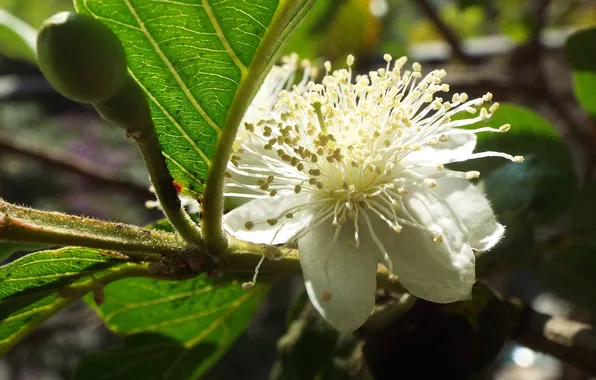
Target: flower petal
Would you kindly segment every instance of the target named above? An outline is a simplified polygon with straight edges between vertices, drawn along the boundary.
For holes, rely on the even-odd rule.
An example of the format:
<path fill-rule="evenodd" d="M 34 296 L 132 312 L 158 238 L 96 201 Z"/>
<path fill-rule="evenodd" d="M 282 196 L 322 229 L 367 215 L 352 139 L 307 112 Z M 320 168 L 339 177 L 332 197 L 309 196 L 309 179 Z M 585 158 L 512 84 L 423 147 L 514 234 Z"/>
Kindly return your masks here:
<path fill-rule="evenodd" d="M 224 216 L 223 224 L 226 231 L 239 239 L 255 243 L 276 245 L 284 243 L 291 239 L 296 233 L 302 229 L 309 223 L 313 216 L 311 212 L 306 211 L 295 213 L 293 218 L 286 218 L 284 215 L 293 208 L 309 202 L 309 194 L 293 194 L 269 198 L 255 199 L 231 211 Z M 277 223 L 270 225 L 266 220 L 277 219 Z M 247 229 L 246 224 L 248 222 L 254 223 L 254 227 Z"/>
<path fill-rule="evenodd" d="M 488 201 L 478 188 L 465 179 L 457 178 L 441 178 L 437 180 L 437 186 L 433 189 L 439 196 L 447 201 L 447 202 L 466 226 L 468 230 L 469 242 L 473 249 L 482 251 L 492 248 L 501 238 L 505 230 L 503 226 L 497 222 L 495 215 Z"/>
<path fill-rule="evenodd" d="M 402 285 L 416 296 L 436 303 L 448 303 L 470 298 L 475 276 L 475 257 L 469 244 L 466 228 L 448 204 L 429 189 L 419 186 L 411 185 L 407 187 L 408 193 L 403 196 L 405 208 L 419 223 L 434 233 L 442 237 L 442 242 L 434 242 L 431 232 L 405 225 L 399 233 L 395 232 L 378 217 L 371 218 L 375 232 L 392 260 L 394 271 L 398 276 Z"/>
<path fill-rule="evenodd" d="M 465 160 L 473 153 L 477 139 L 475 134 L 468 132 L 464 132 L 450 135 L 448 141 L 439 143 L 435 145 L 429 145 L 423 146 L 420 150 L 409 153 L 401 163 L 406 166 L 412 164 L 431 164 L 435 165 L 438 163 L 446 164 L 452 162 L 456 162 Z"/>
<path fill-rule="evenodd" d="M 354 243 L 354 228 L 347 224 L 343 226 L 333 247 L 328 251 L 335 230 L 329 222 L 317 227 L 298 240 L 298 245 L 300 257 L 306 288 L 311 301 L 315 307 L 324 318 L 339 331 L 350 332 L 361 326 L 369 317 L 374 307 L 376 286 L 376 273 L 378 261 L 375 255 L 365 247 L 355 248 Z M 325 291 L 331 292 L 331 299 L 327 301 L 321 300 Z M 329 257 L 325 266 L 327 252 L 329 252 Z"/>

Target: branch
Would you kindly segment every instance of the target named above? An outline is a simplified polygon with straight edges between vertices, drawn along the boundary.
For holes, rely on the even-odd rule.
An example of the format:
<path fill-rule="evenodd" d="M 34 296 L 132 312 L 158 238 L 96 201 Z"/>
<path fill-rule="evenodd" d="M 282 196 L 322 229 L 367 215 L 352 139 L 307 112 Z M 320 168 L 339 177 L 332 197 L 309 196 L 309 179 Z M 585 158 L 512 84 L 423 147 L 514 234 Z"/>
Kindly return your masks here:
<path fill-rule="evenodd" d="M 104 221 L 54 212 L 47 212 L 10 204 L 0 200 L 0 241 L 40 243 L 63 246 L 80 246 L 121 252 L 136 260 L 162 262 L 173 264 L 174 269 L 180 269 L 181 273 L 165 272 L 173 278 L 193 276 L 202 271 L 214 271 L 245 273 L 252 273 L 264 255 L 281 258 L 265 260 L 260 269 L 260 273 L 289 274 L 298 274 L 302 273 L 297 249 L 286 249 L 250 243 L 229 237 L 229 248 L 223 252 L 206 252 L 204 247 L 188 245 L 176 234 L 129 225 Z M 390 279 L 386 267 L 379 265 L 377 272 L 377 286 L 400 291 L 405 291 L 396 279 Z M 196 261 L 202 264 L 198 271 L 193 266 Z M 213 261 L 211 255 L 220 256 L 222 260 Z M 189 264 L 176 267 L 180 263 Z M 187 273 L 190 266 L 192 273 Z"/>
<path fill-rule="evenodd" d="M 42 211 L 10 204 L 0 200 L 0 241 L 40 243 L 63 246 L 79 246 L 123 252 L 140 260 L 151 260 L 151 255 L 178 256 L 189 251 L 187 246 L 178 235 L 161 231 L 145 229 L 140 227 L 63 214 L 59 213 Z"/>
<path fill-rule="evenodd" d="M 183 239 L 190 244 L 202 244 L 202 239 L 198 226 L 189 216 L 182 206 L 174 185 L 174 181 L 168 170 L 158 139 L 146 95 L 141 87 L 132 77 L 128 76 L 125 82 L 114 96 L 106 101 L 93 104 L 100 115 L 105 119 L 126 130 L 127 136 L 135 141 L 143 158 L 152 184 L 161 207 L 170 222 Z"/>
<path fill-rule="evenodd" d="M 512 339 L 525 346 L 537 351 L 549 354 L 592 374 L 596 374 L 596 332 L 592 326 L 563 318 L 550 316 L 534 311 L 527 305 L 523 305 L 515 301 L 510 301 L 510 306 L 521 312 L 518 324 L 512 335 Z"/>
<path fill-rule="evenodd" d="M 3 134 L 0 138 L 0 150 L 8 153 L 22 156 L 33 160 L 41 164 L 69 172 L 80 176 L 100 186 L 110 188 L 119 191 L 127 192 L 145 200 L 151 199 L 155 196 L 149 191 L 147 186 L 127 180 L 123 180 L 117 177 L 112 171 L 71 153 L 53 148 L 38 146 L 20 141 L 15 140 Z"/>
<path fill-rule="evenodd" d="M 452 52 L 457 59 L 466 64 L 473 64 L 475 60 L 463 51 L 461 41 L 454 31 L 443 21 L 437 13 L 435 8 L 426 0 L 412 0 L 420 9 L 429 20 L 433 23 L 436 28 L 442 35 L 451 48 Z"/>

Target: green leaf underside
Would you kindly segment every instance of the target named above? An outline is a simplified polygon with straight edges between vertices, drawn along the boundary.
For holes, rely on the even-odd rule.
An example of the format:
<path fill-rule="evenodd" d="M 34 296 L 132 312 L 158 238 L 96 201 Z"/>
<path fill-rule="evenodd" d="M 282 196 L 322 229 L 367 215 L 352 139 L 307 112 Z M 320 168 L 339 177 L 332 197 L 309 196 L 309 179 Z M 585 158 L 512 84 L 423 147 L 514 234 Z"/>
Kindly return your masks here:
<path fill-rule="evenodd" d="M 208 279 L 205 274 L 193 279 L 176 282 L 138 278 L 130 278 L 110 284 L 105 289 L 105 303 L 100 307 L 94 306 L 106 324 L 112 331 L 126 336 L 124 344 L 105 353 L 90 356 L 83 359 L 76 372 L 75 379 L 108 379 L 112 380 L 138 378 L 149 379 L 195 379 L 206 371 L 228 349 L 230 345 L 246 327 L 267 289 L 267 285 L 257 285 L 251 290 L 245 292 L 237 281 Z"/>
<path fill-rule="evenodd" d="M 50 251 L 37 252 L 23 257 L 4 266 L 0 267 L 0 352 L 4 352 L 21 338 L 25 330 L 29 330 L 54 314 L 63 307 L 70 303 L 75 295 L 68 292 L 68 288 L 62 290 L 59 297 L 58 291 L 68 285 L 77 285 L 89 281 L 91 274 L 98 274 L 119 267 L 123 261 L 101 254 L 98 250 L 71 247 Z"/>
<path fill-rule="evenodd" d="M 224 0 L 74 0 L 78 12 L 90 14 L 104 22 L 119 36 L 126 50 L 131 74 L 147 92 L 161 145 L 173 177 L 185 187 L 195 191 L 201 191 L 220 134 L 237 90 L 247 74 L 247 70 L 278 5 L 278 0 L 236 0 L 232 2 Z"/>

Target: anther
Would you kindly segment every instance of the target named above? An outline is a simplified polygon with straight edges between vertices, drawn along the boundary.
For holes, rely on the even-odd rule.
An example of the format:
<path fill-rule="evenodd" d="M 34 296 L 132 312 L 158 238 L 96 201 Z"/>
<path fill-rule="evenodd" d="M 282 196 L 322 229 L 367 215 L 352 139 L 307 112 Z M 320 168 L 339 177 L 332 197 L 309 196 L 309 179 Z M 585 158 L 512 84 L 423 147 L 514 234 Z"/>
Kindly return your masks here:
<path fill-rule="evenodd" d="M 254 228 L 254 223 L 251 221 L 247 221 L 244 226 L 246 230 L 252 230 L 250 229 Z"/>
<path fill-rule="evenodd" d="M 244 282 L 242 285 L 242 289 L 246 291 L 247 290 L 249 290 L 253 288 L 254 287 L 254 283 L 252 282 Z"/>
<path fill-rule="evenodd" d="M 430 188 L 432 188 L 436 187 L 437 183 L 435 179 L 429 178 L 427 178 L 422 181 Z"/>
<path fill-rule="evenodd" d="M 499 130 L 500 132 L 504 133 L 510 130 L 511 127 L 510 124 L 505 124 L 501 126 L 500 125 Z"/>
<path fill-rule="evenodd" d="M 479 178 L 480 174 L 480 172 L 478 171 L 468 171 L 470 172 L 466 172 L 464 177 L 467 181 L 468 180 Z"/>
<path fill-rule="evenodd" d="M 347 65 L 347 66 L 351 67 L 354 63 L 355 59 L 353 55 L 351 54 L 350 53 L 347 57 L 346 61 Z"/>
<path fill-rule="evenodd" d="M 330 292 L 326 290 L 322 293 L 321 300 L 324 302 L 329 302 L 331 300 L 332 296 Z"/>
<path fill-rule="evenodd" d="M 301 185 L 296 185 L 294 188 L 294 192 L 297 194 L 301 192 L 302 188 Z"/>
<path fill-rule="evenodd" d="M 267 223 L 271 226 L 276 225 L 278 221 L 277 219 L 267 219 Z"/>
<path fill-rule="evenodd" d="M 513 161 L 517 163 L 520 163 L 524 161 L 524 157 L 522 156 L 515 156 L 514 158 L 513 156 Z"/>
<path fill-rule="evenodd" d="M 442 243 L 443 241 L 443 237 L 440 235 L 434 235 L 432 239 L 434 241 L 432 242 L 438 243 Z"/>

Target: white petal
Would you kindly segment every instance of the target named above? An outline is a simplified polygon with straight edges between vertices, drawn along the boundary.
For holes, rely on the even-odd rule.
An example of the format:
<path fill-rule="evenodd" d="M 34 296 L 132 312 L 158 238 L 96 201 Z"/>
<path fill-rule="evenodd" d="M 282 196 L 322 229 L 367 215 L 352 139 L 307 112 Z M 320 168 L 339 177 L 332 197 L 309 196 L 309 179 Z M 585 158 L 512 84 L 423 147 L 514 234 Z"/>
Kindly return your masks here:
<path fill-rule="evenodd" d="M 471 248 L 467 242 L 468 238 L 466 228 L 446 202 L 429 189 L 417 186 L 407 186 L 408 193 L 403 197 L 406 208 L 418 222 L 442 237 L 443 242 L 434 242 L 430 232 L 410 226 L 404 225 L 400 233 L 394 232 L 379 218 L 372 218 L 375 231 L 392 260 L 394 269 L 404 287 L 416 296 L 436 303 L 448 303 L 470 298 L 475 276 L 475 259 Z"/>
<path fill-rule="evenodd" d="M 307 291 L 311 301 L 315 307 L 326 320 L 338 330 L 344 332 L 351 332 L 361 326 L 368 318 L 374 308 L 376 285 L 376 272 L 378 261 L 375 255 L 364 247 L 357 249 L 353 246 L 354 236 L 353 227 L 347 224 L 343 226 L 337 240 L 329 252 L 328 249 L 335 231 L 330 222 L 316 228 L 298 240 L 298 245 L 301 263 Z M 331 292 L 331 298 L 328 302 L 321 300 L 325 291 Z M 325 267 L 326 251 L 330 255 Z"/>
<path fill-rule="evenodd" d="M 464 161 L 472 154 L 476 145 L 476 135 L 472 133 L 464 132 L 450 135 L 448 141 L 439 143 L 431 146 L 423 146 L 420 150 L 409 153 L 402 162 L 405 166 L 412 164 L 435 164 L 439 163 L 446 164 L 452 162 Z"/>
<path fill-rule="evenodd" d="M 253 200 L 231 211 L 224 216 L 223 224 L 226 231 L 239 239 L 255 243 L 268 244 L 272 245 L 285 243 L 309 223 L 313 216 L 312 212 L 305 211 L 294 214 L 294 217 L 290 219 L 285 217 L 286 212 L 295 207 L 308 203 L 309 199 L 309 194 L 295 194 Z M 278 221 L 274 226 L 267 223 L 267 219 L 278 219 Z M 245 228 L 248 221 L 254 223 L 254 227 L 250 229 Z"/>
<path fill-rule="evenodd" d="M 447 202 L 466 226 L 468 230 L 469 242 L 472 248 L 476 250 L 487 250 L 493 247 L 500 239 L 504 232 L 504 227 L 497 222 L 493 211 L 488 201 L 482 193 L 475 186 L 465 179 L 457 178 L 439 178 L 434 191 Z"/>

